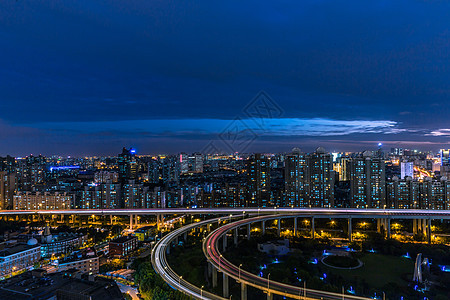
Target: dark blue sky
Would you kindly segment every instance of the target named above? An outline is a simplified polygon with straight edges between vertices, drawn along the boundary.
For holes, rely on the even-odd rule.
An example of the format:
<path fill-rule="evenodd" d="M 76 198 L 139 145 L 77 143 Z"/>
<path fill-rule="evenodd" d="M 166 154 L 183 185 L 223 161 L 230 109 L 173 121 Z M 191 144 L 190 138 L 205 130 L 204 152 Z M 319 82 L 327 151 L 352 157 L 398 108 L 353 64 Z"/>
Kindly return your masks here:
<path fill-rule="evenodd" d="M 309 151 L 320 144 L 330 150 L 361 150 L 375 148 L 378 142 L 383 142 L 387 148 L 394 146 L 434 149 L 448 146 L 450 135 L 450 4 L 446 1 L 219 1 L 92 1 L 0 0 L 0 155 L 53 154 L 89 155 L 94 154 L 117 154 L 123 146 L 134 146 L 142 153 L 201 151 L 212 140 L 216 148 L 227 149 L 227 142 L 216 143 L 218 136 L 239 118 L 243 119 L 245 129 L 253 134 L 248 151 L 287 151 L 295 145 Z M 266 91 L 280 110 L 261 126 L 248 118 L 245 108 L 261 90 Z"/>

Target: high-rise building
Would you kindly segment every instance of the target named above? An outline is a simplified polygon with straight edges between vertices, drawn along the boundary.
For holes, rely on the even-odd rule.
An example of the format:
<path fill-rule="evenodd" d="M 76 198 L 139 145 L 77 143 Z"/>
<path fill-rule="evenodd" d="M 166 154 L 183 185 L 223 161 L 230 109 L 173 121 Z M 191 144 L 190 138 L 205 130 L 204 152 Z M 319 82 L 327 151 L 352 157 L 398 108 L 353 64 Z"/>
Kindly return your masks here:
<path fill-rule="evenodd" d="M 149 161 L 147 165 L 148 171 L 148 181 L 151 183 L 159 183 L 160 177 L 160 164 L 158 160 L 154 159 L 153 159 Z"/>
<path fill-rule="evenodd" d="M 125 147 L 122 149 L 122 153 L 118 155 L 118 160 L 117 162 L 119 170 L 119 179 L 121 183 L 124 183 L 131 179 L 135 179 L 137 178 L 138 168 L 138 164 L 135 156 L 136 152 L 133 148 L 127 149 Z"/>
<path fill-rule="evenodd" d="M 363 208 L 382 208 L 386 205 L 385 184 L 385 163 L 383 158 L 374 157 L 368 150 L 358 157 L 352 158 L 350 162 L 349 174 L 350 184 L 350 198 L 352 207 Z"/>
<path fill-rule="evenodd" d="M 180 169 L 181 174 L 184 174 L 189 172 L 189 158 L 187 154 L 186 153 L 182 153 L 179 155 Z"/>
<path fill-rule="evenodd" d="M 34 156 L 30 156 L 22 159 L 17 159 L 16 168 L 18 185 L 18 189 L 22 191 L 31 191 L 36 185 L 43 184 L 45 180 L 46 166 L 46 158 L 40 155 L 38 156 Z"/>
<path fill-rule="evenodd" d="M 315 152 L 308 155 L 306 160 L 307 166 L 307 189 L 309 196 L 309 202 L 311 207 L 330 207 L 334 206 L 334 174 L 331 154 L 327 153 L 324 148 L 320 147 Z"/>
<path fill-rule="evenodd" d="M 441 166 L 450 166 L 450 149 L 440 149 L 440 152 Z"/>
<path fill-rule="evenodd" d="M 334 173 L 333 169 L 332 156 L 320 146 L 314 153 L 308 154 L 301 153 L 299 149 L 294 149 L 292 154 L 285 157 L 285 189 L 286 205 L 298 207 L 332 207 L 334 204 Z"/>
<path fill-rule="evenodd" d="M 5 171 L 0 171 L 0 209 L 12 209 L 13 205 L 13 197 L 15 193 L 17 190 L 17 186 L 16 175 L 13 173 L 9 173 Z"/>
<path fill-rule="evenodd" d="M 54 192 L 55 193 L 45 192 L 44 193 L 38 192 L 18 192 L 14 197 L 14 210 L 50 210 L 54 209 L 58 210 L 71 209 L 75 198 L 73 194 Z"/>
<path fill-rule="evenodd" d="M 162 159 L 162 179 L 164 183 L 177 183 L 179 182 L 180 174 L 180 162 L 181 158 L 177 156 L 167 156 Z"/>
<path fill-rule="evenodd" d="M 419 205 L 421 209 L 441 210 L 450 209 L 450 181 L 445 177 L 443 177 L 439 180 L 433 180 L 427 176 L 423 182 L 419 182 Z"/>
<path fill-rule="evenodd" d="M 405 179 L 405 177 L 409 177 L 413 178 L 414 176 L 414 169 L 413 162 L 402 162 L 401 165 L 401 179 Z"/>
<path fill-rule="evenodd" d="M 247 162 L 247 185 L 248 191 L 247 206 L 252 207 L 267 207 L 271 205 L 270 200 L 270 161 L 265 155 L 261 154 L 253 154 Z"/>
<path fill-rule="evenodd" d="M 309 203 L 307 191 L 306 172 L 307 171 L 306 164 L 306 157 L 304 153 L 301 153 L 300 149 L 294 148 L 291 154 L 287 155 L 286 156 L 284 161 L 285 165 L 285 200 L 286 206 L 303 207 L 308 207 Z"/>
<path fill-rule="evenodd" d="M 412 179 L 412 177 L 406 177 L 401 180 L 395 175 L 392 180 L 386 183 L 386 204 L 388 208 L 397 209 L 414 209 L 419 208 L 419 182 Z"/>
<path fill-rule="evenodd" d="M 193 166 L 193 171 L 197 173 L 202 173 L 203 171 L 203 155 L 200 153 L 194 153 L 193 156 L 193 161 L 194 159 Z"/>

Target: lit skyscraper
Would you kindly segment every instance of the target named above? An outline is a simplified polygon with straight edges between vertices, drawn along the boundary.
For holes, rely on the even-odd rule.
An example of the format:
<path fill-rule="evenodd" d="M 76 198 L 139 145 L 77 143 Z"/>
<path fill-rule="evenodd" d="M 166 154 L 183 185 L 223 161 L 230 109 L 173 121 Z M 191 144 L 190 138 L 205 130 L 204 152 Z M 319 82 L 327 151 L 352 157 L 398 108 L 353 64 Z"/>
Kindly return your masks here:
<path fill-rule="evenodd" d="M 255 154 L 247 161 L 247 173 L 248 203 L 248 207 L 266 207 L 270 206 L 270 168 L 269 159 L 265 156 L 261 154 Z"/>
<path fill-rule="evenodd" d="M 286 156 L 285 163 L 285 189 L 286 205 L 298 207 L 329 207 L 334 205 L 334 173 L 333 169 L 332 156 L 320 146 L 314 153 L 308 154 L 301 153 L 299 149 L 294 149 L 291 155 Z"/>
<path fill-rule="evenodd" d="M 307 156 L 307 189 L 309 196 L 309 202 L 312 207 L 330 207 L 334 206 L 334 174 L 331 154 L 327 153 L 324 148 L 320 147 L 313 153 L 312 153 Z"/>
<path fill-rule="evenodd" d="M 287 206 L 304 207 L 309 207 L 309 202 L 307 198 L 306 186 L 306 161 L 305 154 L 301 153 L 300 149 L 294 148 L 291 154 L 287 155 L 285 158 L 285 202 Z"/>
<path fill-rule="evenodd" d="M 405 177 L 409 177 L 413 178 L 414 172 L 413 162 L 402 162 L 401 165 L 401 179 L 405 179 Z"/>
<path fill-rule="evenodd" d="M 368 208 L 383 208 L 386 203 L 385 190 L 385 164 L 384 159 L 377 157 L 373 157 L 369 151 L 365 151 L 360 157 L 351 158 L 349 171 L 351 204 L 353 207 Z"/>

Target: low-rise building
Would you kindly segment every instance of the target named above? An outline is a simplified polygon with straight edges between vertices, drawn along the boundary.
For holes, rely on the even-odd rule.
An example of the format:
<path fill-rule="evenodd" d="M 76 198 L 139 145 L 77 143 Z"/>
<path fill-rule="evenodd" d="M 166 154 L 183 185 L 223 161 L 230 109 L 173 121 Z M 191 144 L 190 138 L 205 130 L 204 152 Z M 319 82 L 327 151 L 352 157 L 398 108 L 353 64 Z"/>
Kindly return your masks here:
<path fill-rule="evenodd" d="M 0 277 L 11 275 L 15 272 L 26 269 L 32 267 L 35 263 L 39 261 L 41 257 L 41 251 L 40 246 L 35 239 L 31 239 L 27 244 L 18 244 L 0 251 Z"/>
<path fill-rule="evenodd" d="M 136 249 L 138 245 L 138 241 L 137 237 L 133 236 L 124 236 L 117 238 L 109 242 L 109 254 L 112 256 L 117 257 L 121 257 L 125 256 L 129 254 Z"/>
<path fill-rule="evenodd" d="M 79 257 L 74 256 L 61 261 L 58 264 L 58 271 L 66 271 L 71 269 L 75 269 L 83 274 L 94 275 L 99 273 L 99 257 L 97 256 L 87 257 L 83 257 L 79 258 Z"/>
<path fill-rule="evenodd" d="M 42 269 L 38 269 L 18 275 L 0 282 L 0 299 L 5 300 L 13 299 L 15 300 L 30 299 L 52 300 L 56 299 L 87 300 L 123 300 L 124 298 L 117 284 L 112 280 L 100 277 L 96 277 L 91 275 L 84 275 L 75 270 L 71 270 L 49 274 Z"/>
<path fill-rule="evenodd" d="M 87 237 L 84 235 L 76 233 L 60 233 L 56 235 L 51 235 L 49 227 L 46 227 L 41 238 L 41 256 L 45 258 L 54 255 L 71 253 L 71 252 L 84 245 L 87 241 Z"/>
<path fill-rule="evenodd" d="M 258 250 L 264 253 L 271 255 L 280 256 L 285 255 L 289 253 L 289 242 L 288 238 L 283 240 L 269 241 L 269 242 L 258 244 Z"/>
<path fill-rule="evenodd" d="M 155 228 L 155 226 L 145 226 L 135 230 L 134 234 L 138 239 L 138 240 L 142 242 L 148 240 L 149 236 L 150 238 L 154 232 Z"/>

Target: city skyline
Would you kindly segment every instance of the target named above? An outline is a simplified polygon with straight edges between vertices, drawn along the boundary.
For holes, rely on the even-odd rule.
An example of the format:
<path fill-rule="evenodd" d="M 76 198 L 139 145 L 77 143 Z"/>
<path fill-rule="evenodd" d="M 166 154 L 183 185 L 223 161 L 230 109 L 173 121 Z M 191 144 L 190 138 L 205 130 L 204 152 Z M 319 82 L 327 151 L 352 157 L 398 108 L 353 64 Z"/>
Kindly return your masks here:
<path fill-rule="evenodd" d="M 425 150 L 448 148 L 450 132 L 447 116 L 450 108 L 447 83 L 450 73 L 448 54 L 448 3 L 397 2 L 345 3 L 308 1 L 300 3 L 241 2 L 211 3 L 204 1 L 193 3 L 154 2 L 150 3 L 113 1 L 95 4 L 88 1 L 68 1 L 50 4 L 45 1 L 3 1 L 0 5 L 0 47 L 2 51 L 0 77 L 0 155 L 13 154 L 22 156 L 32 153 L 72 155 L 113 155 L 123 145 L 136 147 L 142 153 L 200 152 L 237 118 L 252 123 L 244 109 L 263 89 L 280 109 L 278 116 L 265 118 L 265 126 L 249 148 L 248 152 L 282 152 L 298 146 L 309 152 L 319 145 L 333 151 L 353 151 L 382 142 L 388 147 L 418 148 Z"/>

